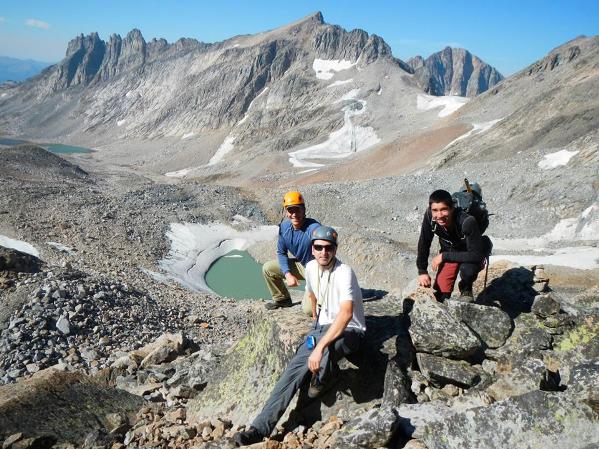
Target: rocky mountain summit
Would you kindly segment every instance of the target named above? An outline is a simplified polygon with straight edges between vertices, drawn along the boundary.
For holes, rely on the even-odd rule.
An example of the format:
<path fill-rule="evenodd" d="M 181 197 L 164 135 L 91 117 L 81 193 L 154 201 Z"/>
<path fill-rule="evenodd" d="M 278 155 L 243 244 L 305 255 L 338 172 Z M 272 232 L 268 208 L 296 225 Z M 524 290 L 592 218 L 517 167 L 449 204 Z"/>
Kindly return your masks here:
<path fill-rule="evenodd" d="M 428 93 L 432 95 L 454 95 L 470 97 L 474 97 L 486 91 L 505 78 L 494 68 L 472 54 L 467 49 L 447 47 L 445 49 L 431 55 L 425 59 L 421 56 L 410 58 L 406 62 L 412 69 L 421 87 Z"/>

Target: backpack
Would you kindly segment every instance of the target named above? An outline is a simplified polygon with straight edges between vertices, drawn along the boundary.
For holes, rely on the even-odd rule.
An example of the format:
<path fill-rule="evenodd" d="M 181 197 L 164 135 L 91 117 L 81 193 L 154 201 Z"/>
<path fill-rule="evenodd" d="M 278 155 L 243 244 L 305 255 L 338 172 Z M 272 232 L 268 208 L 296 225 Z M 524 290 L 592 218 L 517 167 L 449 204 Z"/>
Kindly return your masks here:
<path fill-rule="evenodd" d="M 459 208 L 469 215 L 474 217 L 479 227 L 481 234 L 484 234 L 489 225 L 489 213 L 486 207 L 486 203 L 483 201 L 481 187 L 476 183 L 469 184 L 468 179 L 464 179 L 465 186 L 459 191 L 452 194 L 452 196 L 455 207 Z"/>

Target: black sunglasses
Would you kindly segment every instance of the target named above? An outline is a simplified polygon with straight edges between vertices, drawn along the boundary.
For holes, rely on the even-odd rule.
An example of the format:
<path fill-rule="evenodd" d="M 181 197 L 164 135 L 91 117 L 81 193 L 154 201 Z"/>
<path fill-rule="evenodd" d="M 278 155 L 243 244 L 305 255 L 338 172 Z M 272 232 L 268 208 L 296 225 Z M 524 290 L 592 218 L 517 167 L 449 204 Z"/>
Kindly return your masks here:
<path fill-rule="evenodd" d="M 328 251 L 333 251 L 333 250 L 335 247 L 335 245 L 327 245 L 313 244 L 313 248 L 317 251 L 319 252 L 323 250 Z"/>

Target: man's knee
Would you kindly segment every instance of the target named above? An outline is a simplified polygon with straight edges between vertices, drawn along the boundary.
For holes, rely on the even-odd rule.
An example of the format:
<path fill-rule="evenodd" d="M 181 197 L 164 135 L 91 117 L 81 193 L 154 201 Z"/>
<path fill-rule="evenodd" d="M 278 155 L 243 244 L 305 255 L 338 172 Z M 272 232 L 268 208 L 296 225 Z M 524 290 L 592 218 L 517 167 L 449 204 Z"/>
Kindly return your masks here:
<path fill-rule="evenodd" d="M 264 277 L 273 277 L 282 276 L 282 273 L 279 264 L 277 260 L 270 260 L 263 264 L 262 268 L 262 272 Z"/>
<path fill-rule="evenodd" d="M 472 283 L 477 279 L 478 274 L 481 270 L 482 264 L 480 263 L 475 264 L 471 263 L 462 263 L 460 266 L 460 277 L 463 282 L 468 283 Z"/>

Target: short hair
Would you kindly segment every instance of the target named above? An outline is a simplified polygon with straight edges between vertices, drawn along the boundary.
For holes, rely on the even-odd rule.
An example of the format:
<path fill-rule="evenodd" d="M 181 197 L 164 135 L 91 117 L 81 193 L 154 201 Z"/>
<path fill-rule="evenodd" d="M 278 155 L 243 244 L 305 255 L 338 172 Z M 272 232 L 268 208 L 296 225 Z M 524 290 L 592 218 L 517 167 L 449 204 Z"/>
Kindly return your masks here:
<path fill-rule="evenodd" d="M 445 190 L 440 189 L 433 191 L 429 197 L 429 208 L 432 203 L 443 203 L 450 208 L 454 208 L 454 202 L 452 197 L 450 193 Z"/>

